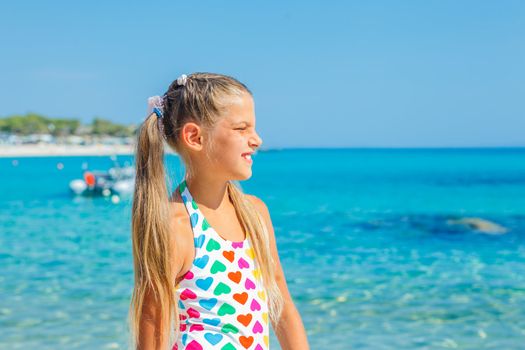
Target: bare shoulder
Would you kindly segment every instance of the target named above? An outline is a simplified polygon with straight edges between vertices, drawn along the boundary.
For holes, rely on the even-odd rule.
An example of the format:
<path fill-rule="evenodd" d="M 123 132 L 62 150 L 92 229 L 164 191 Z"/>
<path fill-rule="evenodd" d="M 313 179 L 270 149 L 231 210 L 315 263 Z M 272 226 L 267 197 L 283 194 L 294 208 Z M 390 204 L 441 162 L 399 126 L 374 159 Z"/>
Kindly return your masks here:
<path fill-rule="evenodd" d="M 249 194 L 245 194 L 246 198 L 252 203 L 259 212 L 266 220 L 270 221 L 270 217 L 269 210 L 265 202 L 257 196 Z"/>
<path fill-rule="evenodd" d="M 191 229 L 191 224 L 189 216 L 183 203 L 178 202 L 174 201 L 170 201 L 169 206 L 169 215 L 170 223 L 172 226 L 173 237 L 177 243 L 184 243 L 179 240 L 186 241 L 185 237 L 186 238 L 193 236 Z"/>
<path fill-rule="evenodd" d="M 169 202 L 169 218 L 171 230 L 171 236 L 173 245 L 175 250 L 173 255 L 175 260 L 174 263 L 180 270 L 177 275 L 178 278 L 183 275 L 190 268 L 194 253 L 193 249 L 193 233 L 191 227 L 191 222 L 183 203 L 175 200 Z"/>
<path fill-rule="evenodd" d="M 190 220 L 185 208 L 182 203 L 174 202 L 169 202 L 169 212 L 170 222 L 173 226 L 174 235 L 172 236 L 176 239 L 180 239 L 183 232 L 183 228 L 187 227 L 188 224 L 190 224 Z"/>

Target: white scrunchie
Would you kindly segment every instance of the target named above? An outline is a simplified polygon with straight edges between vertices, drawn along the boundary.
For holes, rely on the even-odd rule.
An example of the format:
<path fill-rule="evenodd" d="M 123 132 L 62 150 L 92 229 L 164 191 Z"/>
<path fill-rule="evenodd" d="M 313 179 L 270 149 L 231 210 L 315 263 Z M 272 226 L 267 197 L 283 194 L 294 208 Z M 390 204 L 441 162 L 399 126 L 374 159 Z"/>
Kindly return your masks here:
<path fill-rule="evenodd" d="M 187 75 L 183 74 L 181 76 L 177 78 L 177 84 L 183 86 L 186 84 L 187 79 Z"/>

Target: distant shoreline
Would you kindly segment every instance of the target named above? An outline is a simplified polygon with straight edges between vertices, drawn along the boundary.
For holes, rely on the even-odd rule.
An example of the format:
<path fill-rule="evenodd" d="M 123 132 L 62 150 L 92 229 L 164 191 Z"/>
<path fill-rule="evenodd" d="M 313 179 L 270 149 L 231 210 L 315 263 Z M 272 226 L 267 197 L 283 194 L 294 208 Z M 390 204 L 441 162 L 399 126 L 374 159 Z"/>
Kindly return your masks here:
<path fill-rule="evenodd" d="M 133 155 L 135 151 L 134 145 L 109 145 L 105 144 L 87 145 L 43 144 L 32 144 L 10 145 L 0 144 L 0 158 L 27 157 L 77 156 L 99 156 L 122 155 Z M 289 150 L 337 150 L 374 151 L 380 150 L 401 151 L 428 151 L 432 150 L 439 151 L 449 151 L 454 150 L 473 151 L 484 150 L 491 151 L 510 150 L 525 151 L 525 147 L 521 146 L 502 146 L 498 147 L 332 147 L 296 147 L 265 149 L 260 149 L 259 152 L 267 152 Z M 164 149 L 168 153 L 174 153 L 168 146 Z"/>
<path fill-rule="evenodd" d="M 134 152 L 134 145 L 62 145 L 40 144 L 34 144 L 30 145 L 24 144 L 22 145 L 0 145 L 0 158 L 21 157 L 37 157 L 60 156 L 87 156 L 132 155 Z"/>

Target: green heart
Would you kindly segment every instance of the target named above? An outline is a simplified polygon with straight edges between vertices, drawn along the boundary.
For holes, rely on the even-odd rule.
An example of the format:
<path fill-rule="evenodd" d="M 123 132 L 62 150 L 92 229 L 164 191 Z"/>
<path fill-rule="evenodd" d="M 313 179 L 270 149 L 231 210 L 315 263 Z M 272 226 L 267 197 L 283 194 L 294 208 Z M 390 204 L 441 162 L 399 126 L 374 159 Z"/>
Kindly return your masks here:
<path fill-rule="evenodd" d="M 192 205 L 193 209 L 196 209 L 194 210 L 198 209 L 196 202 L 192 199 Z"/>
<path fill-rule="evenodd" d="M 218 313 L 219 316 L 223 316 L 227 314 L 233 314 L 236 312 L 235 308 L 227 303 L 225 303 L 219 308 Z"/>
<path fill-rule="evenodd" d="M 181 193 L 186 189 L 187 185 L 185 180 L 181 182 L 180 187 L 180 189 L 179 187 Z"/>
<path fill-rule="evenodd" d="M 220 272 L 226 271 L 226 266 L 219 261 L 215 261 L 211 268 L 211 273 L 214 274 L 220 271 L 222 271 Z"/>
<path fill-rule="evenodd" d="M 214 290 L 214 294 L 218 296 L 222 294 L 226 294 L 231 292 L 231 288 L 227 285 L 222 282 L 219 282 L 219 283 Z"/>
<path fill-rule="evenodd" d="M 229 323 L 223 326 L 221 330 L 223 333 L 227 333 L 230 332 L 234 334 L 238 333 L 239 332 L 238 328 L 233 325 Z"/>
<path fill-rule="evenodd" d="M 236 350 L 236 348 L 230 343 L 227 344 L 220 349 L 222 350 Z"/>
<path fill-rule="evenodd" d="M 210 238 L 206 246 L 206 250 L 209 252 L 213 251 L 214 250 L 218 250 L 222 247 L 221 246 L 218 242 L 211 238 Z"/>
<path fill-rule="evenodd" d="M 202 224 L 202 230 L 207 230 L 210 226 L 206 218 L 204 218 Z"/>

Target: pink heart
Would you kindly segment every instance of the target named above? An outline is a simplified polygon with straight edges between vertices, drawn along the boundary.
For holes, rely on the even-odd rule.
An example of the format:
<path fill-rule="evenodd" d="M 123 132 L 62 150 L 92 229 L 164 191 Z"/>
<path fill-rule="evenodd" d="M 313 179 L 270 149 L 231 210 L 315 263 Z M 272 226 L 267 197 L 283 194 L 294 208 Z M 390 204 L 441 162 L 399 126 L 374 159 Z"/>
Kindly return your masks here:
<path fill-rule="evenodd" d="M 257 344 L 256 348 L 255 346 L 255 350 L 263 350 L 262 346 L 260 344 Z"/>
<path fill-rule="evenodd" d="M 179 345 L 175 344 L 174 345 L 172 348 L 172 350 L 178 350 L 178 346 Z"/>
<path fill-rule="evenodd" d="M 188 289 L 186 289 L 181 293 L 180 298 L 181 300 L 192 299 L 196 299 L 196 294 L 190 290 Z"/>
<path fill-rule="evenodd" d="M 252 311 L 259 310 L 261 309 L 260 305 L 254 298 L 251 303 L 251 306 L 250 307 Z"/>
<path fill-rule="evenodd" d="M 187 311 L 188 314 L 191 319 L 191 317 L 195 318 L 199 318 L 200 316 L 200 315 L 199 311 L 196 310 L 190 307 Z"/>
<path fill-rule="evenodd" d="M 256 321 L 255 325 L 254 325 L 252 330 L 253 330 L 254 333 L 261 333 L 263 332 L 263 328 L 259 321 Z"/>
<path fill-rule="evenodd" d="M 241 258 L 240 258 L 238 262 L 239 269 L 240 268 L 248 268 L 250 266 L 248 262 L 245 259 Z"/>
<path fill-rule="evenodd" d="M 190 326 L 190 332 L 195 331 L 200 331 L 204 330 L 204 329 L 203 325 L 199 324 L 194 324 Z"/>
<path fill-rule="evenodd" d="M 184 279 L 191 280 L 194 276 L 193 272 L 189 271 L 184 275 Z"/>
<path fill-rule="evenodd" d="M 183 324 L 180 324 L 180 331 L 184 332 L 186 330 L 187 326 L 184 322 Z"/>
<path fill-rule="evenodd" d="M 245 285 L 246 289 L 255 289 L 256 286 L 255 285 L 253 281 L 251 281 L 248 277 L 245 282 Z"/>
<path fill-rule="evenodd" d="M 232 245 L 233 248 L 241 248 L 243 247 L 243 243 L 245 242 L 233 242 Z"/>
<path fill-rule="evenodd" d="M 193 340 L 186 346 L 185 350 L 203 350 L 203 348 L 197 341 Z"/>

